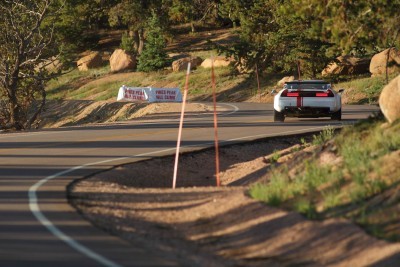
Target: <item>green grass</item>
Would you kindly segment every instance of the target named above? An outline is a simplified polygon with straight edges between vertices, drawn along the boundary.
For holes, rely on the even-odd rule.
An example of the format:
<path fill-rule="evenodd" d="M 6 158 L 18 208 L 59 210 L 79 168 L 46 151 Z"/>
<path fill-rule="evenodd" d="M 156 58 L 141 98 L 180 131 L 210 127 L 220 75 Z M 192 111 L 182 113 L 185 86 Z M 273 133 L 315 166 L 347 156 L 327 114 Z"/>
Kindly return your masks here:
<path fill-rule="evenodd" d="M 109 71 L 109 66 L 83 72 L 76 69 L 68 71 L 67 73 L 61 76 L 56 79 L 51 80 L 47 85 L 46 89 L 47 93 L 47 97 L 50 99 L 62 99 L 69 98 L 69 95 L 75 91 L 79 85 L 82 85 L 87 82 L 105 76 Z"/>
<path fill-rule="evenodd" d="M 331 140 L 328 146 L 341 160 L 340 164 L 321 166 L 317 153 L 307 159 L 303 159 L 298 172 L 294 176 L 285 166 L 275 168 L 271 171 L 269 181 L 252 185 L 249 192 L 252 197 L 271 205 L 290 209 L 300 212 L 310 219 L 321 218 L 328 218 L 334 216 L 343 216 L 372 229 L 371 233 L 375 232 L 390 239 L 396 238 L 400 240 L 400 231 L 396 234 L 391 233 L 386 235 L 382 234 L 384 224 L 373 223 L 372 217 L 377 209 L 376 204 L 366 204 L 369 200 L 400 184 L 400 172 L 397 167 L 390 167 L 391 161 L 384 158 L 391 155 L 398 159 L 397 153 L 400 149 L 400 121 L 388 126 L 381 119 L 372 118 L 353 126 L 347 126 L 339 134 L 335 135 L 332 129 L 326 129 L 313 139 L 313 144 L 321 146 L 327 146 L 327 141 Z M 374 207 L 366 210 L 367 205 Z M 393 205 L 400 202 L 391 203 L 387 204 Z"/>
<path fill-rule="evenodd" d="M 77 70 L 72 71 L 49 83 L 46 89 L 49 99 L 69 99 L 82 100 L 86 99 L 101 100 L 107 100 L 116 98 L 118 90 L 122 85 L 126 85 L 136 87 L 159 86 L 179 87 L 183 90 L 186 78 L 186 72 L 182 71 L 181 72 L 161 71 L 149 73 L 133 72 L 129 75 L 119 74 L 110 75 L 107 68 L 85 72 L 80 72 Z M 211 70 L 198 67 L 198 69 L 192 71 L 190 75 L 189 86 L 189 96 L 193 97 L 212 94 L 211 77 Z M 247 75 L 232 76 L 230 68 L 226 67 L 215 68 L 215 73 L 217 84 L 217 92 L 221 92 L 227 90 L 237 87 L 241 90 L 246 90 L 239 85 L 248 78 Z M 100 82 L 92 82 L 100 78 L 104 79 Z"/>
<path fill-rule="evenodd" d="M 346 102 L 350 104 L 374 104 L 378 102 L 379 97 L 380 93 L 386 84 L 386 80 L 385 76 L 379 76 L 377 77 L 364 77 L 353 79 L 349 81 L 344 82 L 340 82 L 334 87 L 339 88 L 344 88 L 345 90 L 344 95 L 347 101 Z M 392 75 L 389 77 L 389 81 L 395 77 L 396 75 Z"/>
<path fill-rule="evenodd" d="M 274 150 L 272 157 L 270 158 L 270 162 L 272 163 L 276 163 L 280 157 L 280 155 L 279 150 Z"/>
<path fill-rule="evenodd" d="M 323 129 L 323 131 L 318 135 L 313 135 L 313 139 L 312 144 L 315 145 L 321 145 L 327 141 L 333 138 L 334 136 L 334 129 L 331 127 L 328 126 Z"/>
<path fill-rule="evenodd" d="M 131 72 L 131 75 L 117 74 L 111 74 L 109 65 L 101 68 L 82 72 L 75 69 L 48 83 L 46 88 L 47 94 L 49 99 L 68 99 L 83 100 L 87 99 L 98 100 L 107 100 L 116 98 L 118 90 L 121 85 L 125 85 L 137 87 L 157 86 L 164 87 L 178 87 L 183 90 L 187 71 L 173 72 L 169 69 L 149 73 Z M 243 101 L 257 94 L 258 90 L 257 81 L 255 75 L 247 74 L 238 74 L 233 71 L 231 67 L 215 67 L 216 86 L 219 101 Z M 212 94 L 211 77 L 211 70 L 200 67 L 191 71 L 189 82 L 189 98 L 196 100 L 210 99 Z M 261 93 L 270 92 L 275 86 L 277 81 L 281 79 L 283 75 L 278 75 L 260 74 L 260 87 Z M 209 51 L 201 51 L 190 53 L 193 56 L 198 56 L 204 59 L 218 55 L 215 51 Z"/>
<path fill-rule="evenodd" d="M 50 81 L 46 88 L 49 99 L 69 99 L 82 100 L 86 99 L 101 100 L 115 99 L 119 87 L 124 84 L 129 86 L 144 87 L 156 85 L 160 85 L 160 87 L 173 86 L 183 89 L 185 82 L 186 71 L 176 72 L 166 70 L 147 73 L 132 72 L 128 79 L 126 75 L 110 74 L 109 65 L 102 68 L 81 72 L 76 69 L 63 75 L 56 80 Z M 215 68 L 216 86 L 220 101 L 243 101 L 255 96 L 258 92 L 257 81 L 255 75 L 247 74 L 235 74 L 230 67 Z M 343 97 L 346 103 L 355 104 L 370 103 L 377 103 L 379 95 L 386 82 L 384 77 L 367 78 L 361 77 L 346 82 L 342 82 L 335 84 L 335 88 L 344 88 L 345 90 Z M 199 67 L 191 72 L 189 83 L 189 96 L 191 99 L 198 100 L 210 99 L 212 91 L 211 82 L 211 70 Z M 260 89 L 262 94 L 268 94 L 272 89 L 276 88 L 276 83 L 285 75 L 260 74 Z M 200 51 L 191 53 L 191 56 L 198 56 L 204 59 L 217 55 L 216 51 Z M 90 82 L 100 79 L 108 76 L 111 80 L 105 79 L 95 84 Z M 272 101 L 271 97 L 268 101 Z"/>

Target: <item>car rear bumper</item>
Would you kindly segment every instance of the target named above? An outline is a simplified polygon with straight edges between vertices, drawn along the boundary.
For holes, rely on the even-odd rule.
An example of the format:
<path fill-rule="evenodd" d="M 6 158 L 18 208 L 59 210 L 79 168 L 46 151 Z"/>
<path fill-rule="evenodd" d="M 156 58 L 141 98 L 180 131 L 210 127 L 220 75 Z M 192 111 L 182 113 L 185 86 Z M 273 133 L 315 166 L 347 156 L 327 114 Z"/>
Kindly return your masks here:
<path fill-rule="evenodd" d="M 329 107 L 285 107 L 284 110 L 284 114 L 289 117 L 329 117 L 333 114 L 332 113 Z"/>

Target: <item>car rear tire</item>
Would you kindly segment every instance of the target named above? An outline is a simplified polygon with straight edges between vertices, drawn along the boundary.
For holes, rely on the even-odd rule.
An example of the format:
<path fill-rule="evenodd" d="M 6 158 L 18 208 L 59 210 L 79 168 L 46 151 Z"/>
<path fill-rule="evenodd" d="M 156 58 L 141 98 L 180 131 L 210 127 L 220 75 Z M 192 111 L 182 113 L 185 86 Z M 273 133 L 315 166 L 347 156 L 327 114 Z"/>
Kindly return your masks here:
<path fill-rule="evenodd" d="M 284 122 L 285 117 L 283 112 L 279 112 L 275 110 L 274 111 L 274 122 Z"/>
<path fill-rule="evenodd" d="M 342 113 L 340 108 L 339 110 L 331 115 L 331 119 L 333 120 L 337 120 L 340 121 L 342 117 Z"/>

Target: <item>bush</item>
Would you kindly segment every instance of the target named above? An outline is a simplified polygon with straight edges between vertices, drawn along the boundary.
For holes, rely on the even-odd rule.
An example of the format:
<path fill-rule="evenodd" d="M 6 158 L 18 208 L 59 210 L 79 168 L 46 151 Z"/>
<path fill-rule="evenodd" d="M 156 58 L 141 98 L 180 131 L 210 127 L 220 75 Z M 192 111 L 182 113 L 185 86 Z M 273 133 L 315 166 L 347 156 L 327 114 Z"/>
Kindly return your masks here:
<path fill-rule="evenodd" d="M 131 53 L 135 53 L 134 45 L 134 41 L 133 37 L 129 36 L 129 34 L 125 32 L 126 33 L 123 33 L 121 40 L 121 46 L 120 44 L 121 49 L 125 50 L 127 52 Z"/>
<path fill-rule="evenodd" d="M 159 18 L 154 12 L 148 23 L 146 41 L 142 52 L 138 58 L 138 70 L 141 71 L 148 72 L 153 71 L 164 68 L 168 62 L 168 57 L 165 51 L 166 42 Z"/>

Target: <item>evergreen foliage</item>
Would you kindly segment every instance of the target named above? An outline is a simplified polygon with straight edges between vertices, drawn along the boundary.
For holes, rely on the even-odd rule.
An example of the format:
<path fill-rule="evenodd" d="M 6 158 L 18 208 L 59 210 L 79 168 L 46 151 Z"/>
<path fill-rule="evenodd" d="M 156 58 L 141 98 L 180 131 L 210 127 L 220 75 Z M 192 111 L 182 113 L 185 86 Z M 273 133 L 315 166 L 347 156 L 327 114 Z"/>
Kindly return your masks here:
<path fill-rule="evenodd" d="M 153 13 L 151 18 L 149 19 L 147 29 L 146 43 L 142 52 L 138 58 L 138 70 L 146 72 L 162 69 L 166 65 L 168 61 L 168 57 L 165 51 L 166 43 L 164 36 L 164 32 L 161 26 L 161 24 L 156 13 Z"/>
<path fill-rule="evenodd" d="M 135 53 L 135 49 L 134 48 L 135 46 L 133 38 L 127 33 L 123 33 L 121 40 L 121 46 L 120 44 L 121 49 L 122 49 L 130 53 Z"/>

